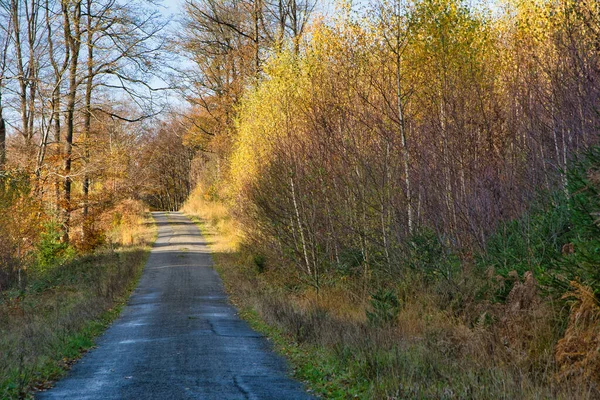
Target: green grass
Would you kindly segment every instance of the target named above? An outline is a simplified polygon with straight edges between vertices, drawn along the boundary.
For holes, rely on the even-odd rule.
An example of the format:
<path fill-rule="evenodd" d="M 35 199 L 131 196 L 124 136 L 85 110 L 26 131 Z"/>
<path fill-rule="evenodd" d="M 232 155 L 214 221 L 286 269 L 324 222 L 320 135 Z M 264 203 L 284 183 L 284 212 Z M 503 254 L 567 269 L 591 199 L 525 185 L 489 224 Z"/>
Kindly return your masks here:
<path fill-rule="evenodd" d="M 86 351 L 93 347 L 95 338 L 105 330 L 118 315 L 138 280 L 149 254 L 152 233 L 149 233 L 147 242 L 115 250 L 105 249 L 92 255 L 77 257 L 63 265 L 49 268 L 31 278 L 24 290 L 9 290 L 1 294 L 0 301 L 0 399 L 32 398 L 34 391 L 47 388 L 57 379 L 63 376 L 74 362 Z M 147 229 L 154 233 L 154 228 L 147 225 Z"/>
<path fill-rule="evenodd" d="M 345 398 L 343 376 L 338 374 L 335 355 L 331 352 L 315 346 L 301 345 L 275 325 L 268 325 L 256 311 L 249 307 L 239 312 L 240 317 L 249 323 L 252 328 L 266 336 L 273 344 L 275 351 L 289 360 L 292 366 L 293 376 L 308 385 L 309 391 L 328 398 Z"/>

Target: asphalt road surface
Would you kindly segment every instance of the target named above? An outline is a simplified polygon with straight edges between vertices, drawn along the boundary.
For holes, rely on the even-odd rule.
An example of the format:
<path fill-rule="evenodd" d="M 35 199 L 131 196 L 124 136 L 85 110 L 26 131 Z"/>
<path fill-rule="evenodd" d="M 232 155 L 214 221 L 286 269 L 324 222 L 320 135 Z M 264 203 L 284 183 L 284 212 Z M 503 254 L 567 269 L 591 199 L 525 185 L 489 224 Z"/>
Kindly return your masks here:
<path fill-rule="evenodd" d="M 73 368 L 67 376 L 48 391 L 38 393 L 37 399 L 162 399 L 275 399 L 282 400 L 311 398 L 304 390 L 302 385 L 287 376 L 288 369 L 284 360 L 273 352 L 267 340 L 251 328 L 237 316 L 236 311 L 228 302 L 221 280 L 213 268 L 209 250 L 197 227 L 181 213 L 153 213 L 158 227 L 158 236 L 138 286 L 118 320 L 97 340 L 97 347 L 85 355 Z"/>

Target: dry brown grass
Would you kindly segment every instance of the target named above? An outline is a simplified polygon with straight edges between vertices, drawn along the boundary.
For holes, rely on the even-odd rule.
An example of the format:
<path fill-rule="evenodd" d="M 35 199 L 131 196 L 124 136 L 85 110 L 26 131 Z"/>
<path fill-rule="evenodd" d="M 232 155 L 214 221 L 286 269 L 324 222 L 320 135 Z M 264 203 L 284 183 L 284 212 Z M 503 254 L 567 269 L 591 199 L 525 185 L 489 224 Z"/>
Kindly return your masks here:
<path fill-rule="evenodd" d="M 239 250 L 241 242 L 241 232 L 237 224 L 230 214 L 227 207 L 221 202 L 211 200 L 205 195 L 201 186 L 198 186 L 194 191 L 181 209 L 181 211 L 192 217 L 205 222 L 215 231 L 220 234 L 213 236 L 212 250 L 216 252 L 235 252 Z"/>
<path fill-rule="evenodd" d="M 349 296 L 348 289 L 341 286 L 322 287 L 318 292 L 312 287 L 307 287 L 297 293 L 289 294 L 288 299 L 295 308 L 303 310 L 319 309 L 325 312 L 334 318 L 351 322 L 362 323 L 366 323 L 366 311 L 368 303 L 355 296 Z"/>
<path fill-rule="evenodd" d="M 596 393 L 600 393 L 600 305 L 591 288 L 582 285 L 577 282 L 571 282 L 572 290 L 563 297 L 572 301 L 568 326 L 563 337 L 556 346 L 556 360 L 560 368 L 557 374 L 557 380 L 585 386 L 592 385 Z"/>
<path fill-rule="evenodd" d="M 501 362 L 526 370 L 536 369 L 542 371 L 554 368 L 552 356 L 552 349 L 558 339 L 558 333 L 554 323 L 553 310 L 548 304 L 543 302 L 538 293 L 538 285 L 531 272 L 526 272 L 522 282 L 515 275 L 515 283 L 507 298 L 506 303 L 502 305 L 497 305 L 491 309 L 497 321 L 491 328 L 490 332 L 494 335 L 491 344 L 493 348 L 493 355 Z M 545 373 L 544 379 L 548 378 L 552 373 Z"/>
<path fill-rule="evenodd" d="M 147 218 L 148 209 L 143 203 L 133 200 L 126 200 L 121 202 L 108 212 L 102 215 L 99 224 L 107 232 L 107 236 L 110 243 L 117 246 L 130 246 L 143 245 L 152 242 L 154 231 L 148 228 L 148 223 L 150 223 Z"/>

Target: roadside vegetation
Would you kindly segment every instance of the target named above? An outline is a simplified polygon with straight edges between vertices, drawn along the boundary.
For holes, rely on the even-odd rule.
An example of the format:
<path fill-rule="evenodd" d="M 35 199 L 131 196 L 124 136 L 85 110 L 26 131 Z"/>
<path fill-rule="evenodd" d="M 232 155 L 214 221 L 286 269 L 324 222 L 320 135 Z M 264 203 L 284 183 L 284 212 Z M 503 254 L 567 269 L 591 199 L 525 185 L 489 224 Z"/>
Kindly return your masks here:
<path fill-rule="evenodd" d="M 178 26 L 169 33 L 152 0 L 51 2 L 12 1 L 0 9 L 0 239 L 1 396 L 21 396 L 40 383 L 54 378 L 115 312 L 120 299 L 134 281 L 144 256 L 133 227 L 144 209 L 183 210 L 198 217 L 211 238 L 217 264 L 237 304 L 253 325 L 269 334 L 294 363 L 296 375 L 325 398 L 600 398 L 600 238 L 600 149 L 600 10 L 596 2 L 572 0 L 375 0 L 357 5 L 341 0 L 325 10 L 317 0 L 186 0 Z M 159 78 L 190 104 L 172 113 L 158 99 L 163 91 L 147 85 Z"/>
<path fill-rule="evenodd" d="M 34 392 L 51 387 L 53 381 L 64 375 L 74 361 L 94 345 L 94 340 L 119 314 L 121 307 L 135 285 L 147 258 L 155 233 L 153 221 L 139 204 L 128 202 L 116 207 L 108 217 L 110 221 L 103 245 L 88 253 L 82 253 L 60 241 L 60 232 L 53 223 L 46 224 L 37 248 L 31 255 L 21 284 L 10 286 L 0 293 L 0 397 L 4 399 L 31 398 Z"/>
<path fill-rule="evenodd" d="M 187 132 L 186 141 L 209 151 L 197 170 L 199 187 L 183 209 L 199 216 L 214 242 L 215 258 L 231 293 L 247 317 L 276 340 L 280 351 L 291 356 L 297 376 L 326 398 L 570 398 L 600 397 L 599 319 L 599 200 L 598 99 L 600 95 L 599 11 L 594 3 L 578 1 L 531 1 L 471 2 L 456 0 L 374 1 L 357 11 L 349 2 L 339 2 L 334 16 L 311 19 L 295 31 L 293 21 L 306 21 L 265 4 L 266 16 L 279 15 L 284 23 L 259 24 L 258 36 L 239 36 L 262 9 L 244 15 L 238 2 L 190 1 L 180 39 L 183 52 L 208 57 L 197 63 L 198 78 L 191 87 L 198 100 L 190 116 L 197 124 Z M 239 38 L 234 47 L 219 47 L 229 36 Z M 282 3 L 310 5 L 310 1 Z"/>
<path fill-rule="evenodd" d="M 0 3 L 0 399 L 31 397 L 34 390 L 44 388 L 63 374 L 73 360 L 93 345 L 93 340 L 118 313 L 119 308 L 138 277 L 153 239 L 153 229 L 147 213 L 149 207 L 172 210 L 179 207 L 189 192 L 191 183 L 189 171 L 193 150 L 183 147 L 180 124 L 152 119 L 163 106 L 164 97 L 155 95 L 155 88 L 145 83 L 155 81 L 166 55 L 163 31 L 167 24 L 156 2 L 143 0 L 116 2 L 112 0 L 84 1 L 14 1 Z"/>
<path fill-rule="evenodd" d="M 489 246 L 465 261 L 450 253 L 443 254 L 444 246 L 432 235 L 414 237 L 410 256 L 396 273 L 371 276 L 367 282 L 359 275 L 333 271 L 318 289 L 305 284 L 302 274 L 292 274 L 286 267 L 269 264 L 266 258 L 244 245 L 244 234 L 222 203 L 210 200 L 199 188 L 184 207 L 186 213 L 196 218 L 211 244 L 216 265 L 236 306 L 247 321 L 274 341 L 276 349 L 291 361 L 295 377 L 307 383 L 310 389 L 324 398 L 582 398 L 595 398 L 599 395 L 598 352 L 600 333 L 600 306 L 597 299 L 597 274 L 599 229 L 593 216 L 600 210 L 600 182 L 596 177 L 600 161 L 600 150 L 594 150 L 571 169 L 571 195 L 567 201 L 563 193 L 541 194 L 536 204 L 521 217 L 501 225 L 491 237 Z M 435 270 L 452 268 L 452 277 L 428 272 L 409 263 L 419 260 Z"/>

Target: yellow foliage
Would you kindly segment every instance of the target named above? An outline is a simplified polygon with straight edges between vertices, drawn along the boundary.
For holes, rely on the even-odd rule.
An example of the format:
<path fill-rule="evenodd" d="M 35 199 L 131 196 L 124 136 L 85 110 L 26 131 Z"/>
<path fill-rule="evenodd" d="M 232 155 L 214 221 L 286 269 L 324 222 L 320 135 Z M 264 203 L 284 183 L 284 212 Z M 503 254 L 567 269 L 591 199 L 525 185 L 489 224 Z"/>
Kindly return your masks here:
<path fill-rule="evenodd" d="M 301 107 L 306 104 L 308 91 L 307 78 L 307 71 L 303 61 L 301 61 L 290 52 L 284 51 L 277 56 L 265 67 L 266 79 L 253 90 L 246 94 L 238 111 L 239 115 L 237 123 L 237 136 L 231 161 L 231 173 L 234 193 L 240 193 L 268 164 L 273 155 L 272 146 L 275 142 L 289 134 L 295 125 L 294 120 L 301 117 Z"/>
<path fill-rule="evenodd" d="M 181 211 L 193 217 L 196 217 L 208 224 L 210 229 L 220 233 L 214 237 L 214 241 L 211 245 L 212 251 L 222 253 L 231 253 L 239 250 L 239 246 L 242 238 L 238 224 L 231 216 L 228 208 L 223 202 L 216 200 L 211 200 L 209 196 L 206 196 L 206 189 L 199 185 L 192 193 L 182 208 Z"/>

